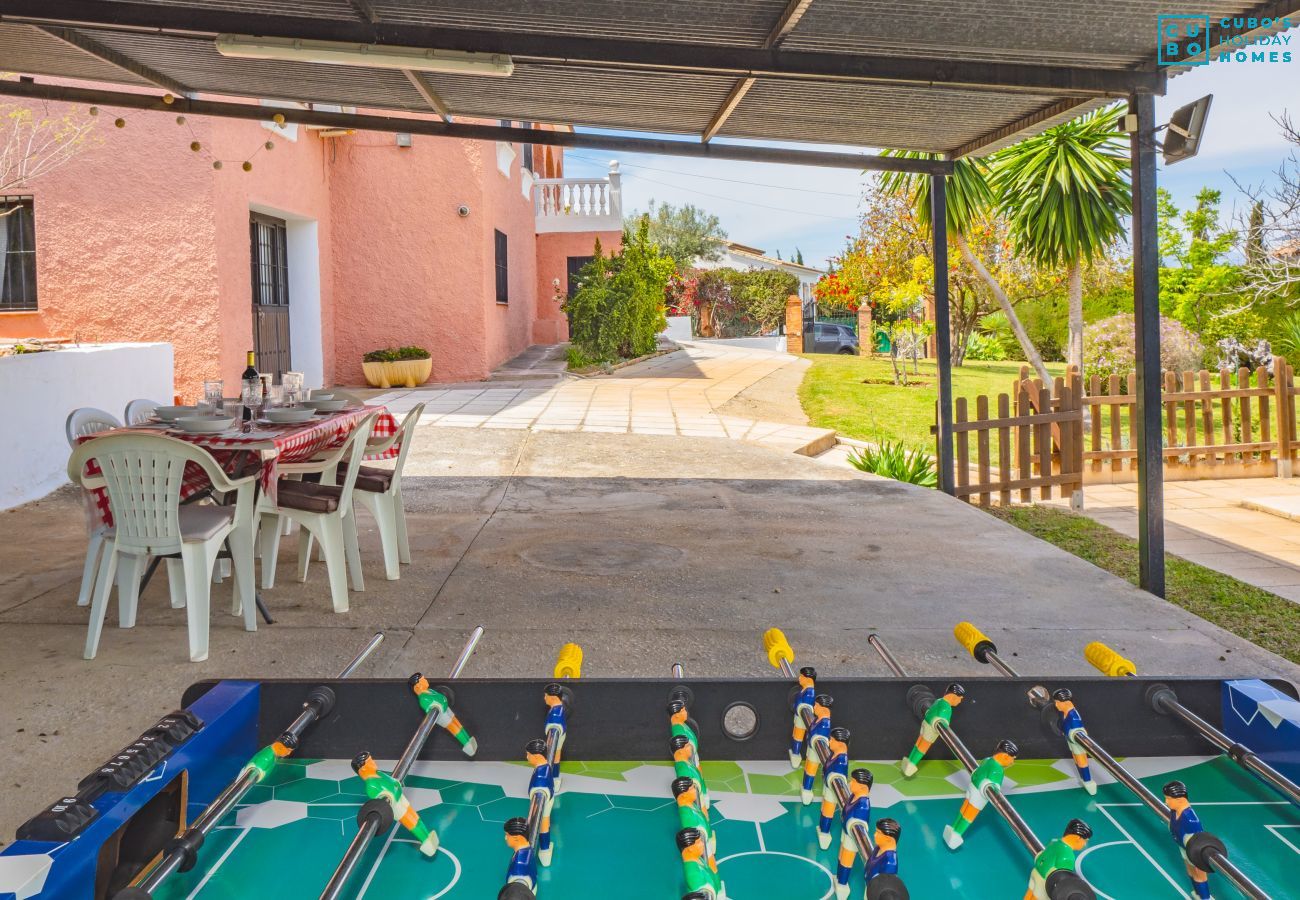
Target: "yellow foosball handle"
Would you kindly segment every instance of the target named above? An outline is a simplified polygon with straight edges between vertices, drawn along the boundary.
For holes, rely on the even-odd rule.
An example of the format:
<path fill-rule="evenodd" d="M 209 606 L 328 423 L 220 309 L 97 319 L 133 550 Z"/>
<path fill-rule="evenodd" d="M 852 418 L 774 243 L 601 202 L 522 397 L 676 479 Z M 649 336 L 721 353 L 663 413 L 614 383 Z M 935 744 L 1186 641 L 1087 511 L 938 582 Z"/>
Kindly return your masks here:
<path fill-rule="evenodd" d="M 581 646 L 575 643 L 566 643 L 559 652 L 554 670 L 553 678 L 567 678 L 576 679 L 581 677 L 581 670 L 583 659 L 583 650 Z"/>
<path fill-rule="evenodd" d="M 957 624 L 954 629 L 954 635 L 959 644 L 966 649 L 971 656 L 982 662 L 977 652 L 981 645 L 986 645 L 993 650 L 993 642 L 975 625 L 967 620 Z"/>
<path fill-rule="evenodd" d="M 782 660 L 788 662 L 793 665 L 795 658 L 794 652 L 784 633 L 778 628 L 774 627 L 766 631 L 763 636 L 763 646 L 770 664 L 774 667 L 780 669 Z"/>
<path fill-rule="evenodd" d="M 1135 664 L 1131 661 L 1101 642 L 1092 642 L 1085 647 L 1084 652 L 1085 659 L 1103 674 L 1112 677 L 1136 676 L 1137 672 Z"/>

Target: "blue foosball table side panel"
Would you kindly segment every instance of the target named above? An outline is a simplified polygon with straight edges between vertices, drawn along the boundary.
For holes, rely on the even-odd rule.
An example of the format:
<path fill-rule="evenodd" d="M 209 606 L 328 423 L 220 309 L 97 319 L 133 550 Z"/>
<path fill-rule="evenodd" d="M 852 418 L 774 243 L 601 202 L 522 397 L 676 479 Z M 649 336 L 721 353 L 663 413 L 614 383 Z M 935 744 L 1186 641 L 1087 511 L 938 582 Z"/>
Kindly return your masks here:
<path fill-rule="evenodd" d="M 1292 781 L 1300 782 L 1300 702 L 1258 679 L 1224 681 L 1222 721 L 1225 733 L 1235 741 L 1248 747 L 1261 759 Z"/>
<path fill-rule="evenodd" d="M 65 842 L 18 840 L 0 852 L 0 900 L 26 900 L 31 897 L 58 900 L 93 900 L 99 887 L 97 880 L 105 877 L 99 864 L 101 849 L 138 812 L 165 790 L 175 790 L 178 776 L 186 810 L 185 827 L 222 791 L 256 750 L 259 707 L 259 684 L 245 681 L 221 681 L 187 708 L 203 722 L 203 726 L 128 791 L 104 793 L 90 803 L 99 815 L 74 838 Z"/>

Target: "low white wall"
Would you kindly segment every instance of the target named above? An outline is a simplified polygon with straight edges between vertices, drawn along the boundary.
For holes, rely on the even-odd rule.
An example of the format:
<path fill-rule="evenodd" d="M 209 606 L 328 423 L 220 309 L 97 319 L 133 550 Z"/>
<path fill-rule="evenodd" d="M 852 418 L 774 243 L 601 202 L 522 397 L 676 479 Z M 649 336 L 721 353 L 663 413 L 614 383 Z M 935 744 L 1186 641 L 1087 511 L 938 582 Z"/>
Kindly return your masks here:
<path fill-rule="evenodd" d="M 695 339 L 696 343 L 704 345 L 722 345 L 748 349 L 769 350 L 785 352 L 787 348 L 786 335 L 770 335 L 761 337 Z"/>
<path fill-rule="evenodd" d="M 662 335 L 674 341 L 692 341 L 692 318 L 688 316 L 668 316 L 667 321 L 667 327 Z"/>
<path fill-rule="evenodd" d="M 69 450 L 65 435 L 66 417 L 77 407 L 98 407 L 121 419 L 128 401 L 145 397 L 169 405 L 173 398 L 173 347 L 168 343 L 83 345 L 50 352 L 0 357 L 0 450 L 0 510 L 42 497 L 66 482 L 66 466 Z"/>

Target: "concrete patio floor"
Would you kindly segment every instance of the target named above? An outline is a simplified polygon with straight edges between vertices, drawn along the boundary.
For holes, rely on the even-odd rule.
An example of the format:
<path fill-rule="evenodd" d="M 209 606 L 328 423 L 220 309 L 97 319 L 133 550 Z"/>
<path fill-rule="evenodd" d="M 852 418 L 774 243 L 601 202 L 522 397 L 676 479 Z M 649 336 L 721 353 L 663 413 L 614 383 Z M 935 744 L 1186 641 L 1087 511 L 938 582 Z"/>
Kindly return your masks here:
<path fill-rule="evenodd" d="M 771 675 L 760 649 L 760 633 L 773 624 L 785 628 L 801 657 L 829 674 L 888 674 L 864 638 L 878 629 L 909 670 L 933 676 L 981 672 L 953 643 L 951 625 L 965 617 L 980 623 L 1026 673 L 1088 673 L 1081 651 L 1087 641 L 1101 638 L 1128 652 L 1149 673 L 1300 676 L 1297 668 L 963 503 L 936 494 L 737 441 L 708 438 L 422 426 L 408 463 L 408 501 L 414 560 L 396 583 L 383 581 L 375 530 L 362 513 L 365 592 L 353 594 L 349 613 L 331 613 L 323 568 L 316 564 L 305 584 L 296 583 L 294 541 L 282 544 L 279 584 L 265 596 L 278 622 L 247 634 L 228 613 L 229 584 L 214 587 L 211 658 L 197 665 L 186 661 L 183 611 L 170 610 L 163 577 L 143 595 L 137 627 L 121 631 L 111 610 L 97 660 L 82 661 L 86 611 L 74 605 L 85 543 L 79 500 L 69 490 L 0 515 L 0 679 L 5 699 L 0 731 L 0 839 L 175 704 L 188 683 L 213 676 L 329 676 L 378 628 L 390 637 L 363 673 L 395 677 L 445 670 L 475 623 L 488 630 L 466 676 L 536 676 L 548 671 L 563 641 L 582 642 L 589 676 L 661 676 L 678 660 L 694 675 Z"/>

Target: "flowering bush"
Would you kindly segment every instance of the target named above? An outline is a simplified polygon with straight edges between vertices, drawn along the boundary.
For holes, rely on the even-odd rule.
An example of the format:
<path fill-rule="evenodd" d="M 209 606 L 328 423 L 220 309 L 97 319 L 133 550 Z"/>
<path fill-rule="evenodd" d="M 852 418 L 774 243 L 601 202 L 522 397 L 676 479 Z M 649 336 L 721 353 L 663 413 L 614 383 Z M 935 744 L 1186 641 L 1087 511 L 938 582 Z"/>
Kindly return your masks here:
<path fill-rule="evenodd" d="M 698 281 L 696 277 L 684 277 L 675 271 L 670 278 L 665 289 L 665 303 L 667 316 L 685 316 L 692 315 L 698 304 Z"/>
<path fill-rule="evenodd" d="M 1086 378 L 1096 375 L 1104 380 L 1113 374 L 1124 378 L 1135 369 L 1135 344 L 1133 315 L 1119 314 L 1087 325 L 1084 330 L 1083 358 Z M 1198 337 L 1175 319 L 1160 318 L 1161 370 L 1179 372 L 1199 369 L 1203 364 L 1205 349 Z"/>
<path fill-rule="evenodd" d="M 823 308 L 843 309 L 855 314 L 859 309 L 860 299 L 866 292 L 859 280 L 851 277 L 846 270 L 825 275 L 813 286 L 814 296 Z"/>

